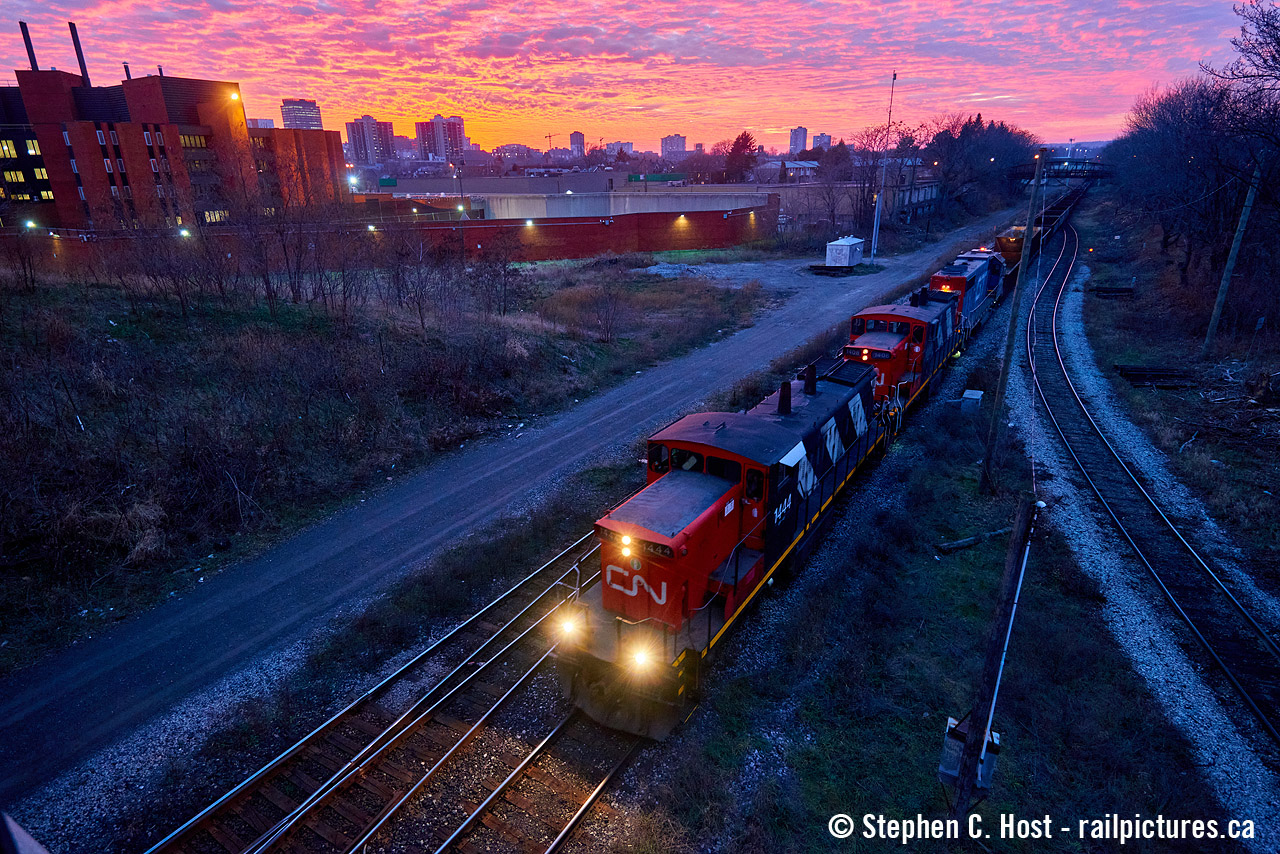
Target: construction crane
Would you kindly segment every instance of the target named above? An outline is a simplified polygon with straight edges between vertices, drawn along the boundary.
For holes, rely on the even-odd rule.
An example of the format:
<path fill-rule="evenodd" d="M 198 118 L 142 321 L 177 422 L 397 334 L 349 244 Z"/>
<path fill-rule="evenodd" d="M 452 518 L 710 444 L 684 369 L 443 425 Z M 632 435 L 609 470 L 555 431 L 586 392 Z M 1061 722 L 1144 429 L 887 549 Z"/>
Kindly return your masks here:
<path fill-rule="evenodd" d="M 548 153 L 549 155 L 552 147 L 552 138 L 559 135 L 550 133 L 544 136 L 548 142 Z"/>

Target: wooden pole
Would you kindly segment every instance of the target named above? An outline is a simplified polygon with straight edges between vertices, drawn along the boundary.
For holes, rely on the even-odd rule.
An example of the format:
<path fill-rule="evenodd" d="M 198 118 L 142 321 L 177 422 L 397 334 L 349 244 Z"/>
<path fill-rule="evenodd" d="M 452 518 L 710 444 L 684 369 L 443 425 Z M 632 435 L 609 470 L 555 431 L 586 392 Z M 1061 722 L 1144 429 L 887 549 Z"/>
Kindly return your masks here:
<path fill-rule="evenodd" d="M 1018 593 L 1021 583 L 1033 515 L 1031 501 L 1025 497 L 1019 502 L 1000 586 L 995 617 L 988 635 L 987 649 L 974 708 L 970 716 L 967 737 L 961 757 L 952 817 L 962 821 L 966 817 L 976 784 L 979 762 L 983 755 L 1000 681 Z"/>
<path fill-rule="evenodd" d="M 1200 356 L 1202 361 L 1208 358 L 1212 347 L 1228 293 L 1230 281 L 1233 274 L 1242 240 L 1262 176 L 1262 163 L 1259 157 L 1252 182 L 1249 187 L 1221 280 L 1210 322 Z"/>
<path fill-rule="evenodd" d="M 1004 399 L 1014 351 L 1020 315 L 1020 304 L 1029 267 L 1033 240 L 1037 197 L 1043 165 L 1047 157 L 1047 148 L 1042 147 L 1037 154 L 1029 209 L 1029 215 L 1019 265 L 1001 370 L 993 405 L 991 420 L 984 454 L 980 484 L 980 492 L 994 492 L 994 482 L 992 476 L 992 461 L 1001 427 L 1004 421 Z"/>

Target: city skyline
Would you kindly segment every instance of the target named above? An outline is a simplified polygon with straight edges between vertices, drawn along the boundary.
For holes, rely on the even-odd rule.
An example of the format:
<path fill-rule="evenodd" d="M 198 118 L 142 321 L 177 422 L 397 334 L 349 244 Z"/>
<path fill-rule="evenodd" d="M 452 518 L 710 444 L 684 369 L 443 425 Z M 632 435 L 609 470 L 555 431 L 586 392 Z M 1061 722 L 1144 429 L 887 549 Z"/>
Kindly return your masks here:
<path fill-rule="evenodd" d="M 103 81 L 120 80 L 124 61 L 140 76 L 162 65 L 168 74 L 240 80 L 250 114 L 270 115 L 283 98 L 316 98 L 331 130 L 364 113 L 393 123 L 396 134 L 414 136 L 414 124 L 436 114 L 464 116 L 470 137 L 485 149 L 513 141 L 545 150 L 547 133 L 563 148 L 571 130 L 584 130 L 588 144 L 630 139 L 638 150 L 659 150 L 662 135 L 680 134 L 709 146 L 746 128 L 765 146 L 786 151 L 790 127 L 816 127 L 838 139 L 886 118 L 890 75 L 897 70 L 894 117 L 910 126 L 948 112 L 977 113 L 1016 124 L 1046 139 L 1107 139 L 1118 131 L 1134 99 L 1154 85 L 1168 84 L 1196 72 L 1199 62 L 1227 62 L 1239 23 L 1229 4 L 1204 2 L 1073 4 L 1060 0 L 1017 9 L 989 2 L 940 8 L 913 1 L 888 5 L 832 4 L 782 9 L 781 24 L 762 29 L 749 9 L 725 3 L 673 4 L 641 13 L 606 6 L 522 11 L 517 17 L 481 0 L 470 0 L 445 22 L 399 13 L 394 2 L 357 16 L 338 4 L 222 4 L 213 9 L 187 0 L 164 6 L 18 0 L 0 54 L 12 69 L 27 65 L 16 19 L 29 21 L 41 67 L 76 68 L 65 21 L 78 19 L 92 76 Z M 830 14 L 851 17 L 862 23 L 837 42 L 829 37 Z M 255 21 L 276 20 L 270 39 Z"/>

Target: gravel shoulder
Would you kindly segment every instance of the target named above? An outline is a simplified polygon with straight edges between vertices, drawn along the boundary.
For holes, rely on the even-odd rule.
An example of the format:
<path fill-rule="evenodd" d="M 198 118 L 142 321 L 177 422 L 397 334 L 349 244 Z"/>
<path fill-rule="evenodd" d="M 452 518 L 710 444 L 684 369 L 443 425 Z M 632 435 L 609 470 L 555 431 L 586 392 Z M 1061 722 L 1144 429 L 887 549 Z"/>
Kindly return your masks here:
<path fill-rule="evenodd" d="M 139 789 L 114 796 L 137 801 L 153 778 L 200 741 L 200 735 L 234 699 L 265 695 L 338 615 L 349 613 L 438 550 L 452 544 L 469 531 L 532 500 L 600 456 L 623 452 L 638 438 L 864 306 L 879 301 L 928 271 L 936 259 L 984 239 L 1017 215 L 1011 209 L 988 217 L 934 246 L 883 261 L 883 272 L 844 280 L 814 277 L 799 260 L 716 266 L 718 279 L 738 268 L 738 282 L 757 280 L 786 299 L 749 327 L 717 343 L 655 367 L 556 416 L 528 423 L 523 431 L 473 444 L 303 531 L 256 558 L 234 566 L 158 608 L 5 679 L 0 688 L 0 803 L 24 820 L 76 833 L 75 807 L 109 812 L 110 802 L 78 803 L 76 793 L 90 780 L 130 778 Z"/>
<path fill-rule="evenodd" d="M 1259 827 L 1280 827 L 1280 780 L 1257 748 L 1266 738 L 1251 722 L 1229 713 L 1205 680 L 1203 669 L 1185 654 L 1171 613 L 1136 560 L 1128 559 L 1118 536 L 1078 474 L 1043 415 L 1025 360 L 1025 321 L 1020 330 L 1015 371 L 1012 375 L 1007 396 L 1015 427 L 1041 473 L 1039 491 L 1050 507 L 1046 520 L 1065 536 L 1081 569 L 1095 579 L 1106 595 L 1103 611 L 1107 626 L 1169 719 L 1191 746 L 1212 794 L 1233 817 L 1254 820 Z M 1179 516 L 1195 521 L 1195 529 L 1213 543 L 1218 556 L 1237 554 L 1225 534 L 1213 524 L 1189 492 L 1170 473 L 1162 455 L 1117 406 L 1089 348 L 1082 313 L 1089 268 L 1078 266 L 1064 300 L 1060 325 L 1065 357 L 1078 390 L 1092 404 L 1099 424 L 1131 465 L 1158 488 L 1162 500 Z M 1231 566 L 1231 576 L 1250 604 L 1274 622 L 1277 614 L 1275 599 L 1258 589 L 1238 566 Z M 1270 850 L 1268 840 L 1259 840 L 1257 851 Z"/>

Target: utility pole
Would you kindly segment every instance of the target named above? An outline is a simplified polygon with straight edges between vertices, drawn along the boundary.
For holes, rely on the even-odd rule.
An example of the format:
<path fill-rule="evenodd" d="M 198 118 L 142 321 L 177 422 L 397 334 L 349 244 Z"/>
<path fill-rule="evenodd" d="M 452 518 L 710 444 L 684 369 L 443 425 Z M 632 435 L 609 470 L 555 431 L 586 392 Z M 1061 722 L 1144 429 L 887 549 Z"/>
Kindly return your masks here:
<path fill-rule="evenodd" d="M 1220 284 L 1210 322 L 1200 356 L 1202 361 L 1208 358 L 1213 345 L 1222 312 L 1228 293 L 1231 276 L 1232 277 L 1245 230 L 1262 176 L 1262 160 L 1259 156 L 1252 182 L 1249 187 Z"/>
<path fill-rule="evenodd" d="M 1047 148 L 1041 147 L 1036 157 L 1027 224 L 1020 258 L 1000 376 L 993 405 L 991 420 L 983 461 L 980 486 L 980 491 L 993 493 L 992 461 L 1001 427 L 1004 421 L 1004 399 L 1014 351 L 1020 315 L 1020 302 L 1025 289 L 1024 285 L 1027 278 L 1034 235 L 1037 194 L 1039 189 L 1043 165 L 1047 157 Z"/>
<path fill-rule="evenodd" d="M 882 162 L 882 167 L 879 190 L 876 195 L 876 204 L 874 213 L 873 230 L 869 263 L 874 263 L 878 242 L 878 234 L 881 217 L 882 204 L 888 155 L 887 149 L 888 143 L 888 136 L 891 132 L 892 122 L 892 111 L 894 92 L 896 85 L 896 69 L 892 75 L 891 87 L 885 145 L 886 147 L 885 158 Z"/>
<path fill-rule="evenodd" d="M 981 763 L 985 758 L 997 698 L 1028 558 L 1034 514 L 1030 500 L 1023 498 L 1018 505 L 998 596 L 996 615 L 988 636 L 987 649 L 974 709 L 970 717 L 965 745 L 962 751 L 956 787 L 956 797 L 951 817 L 962 821 L 968 812 Z"/>

